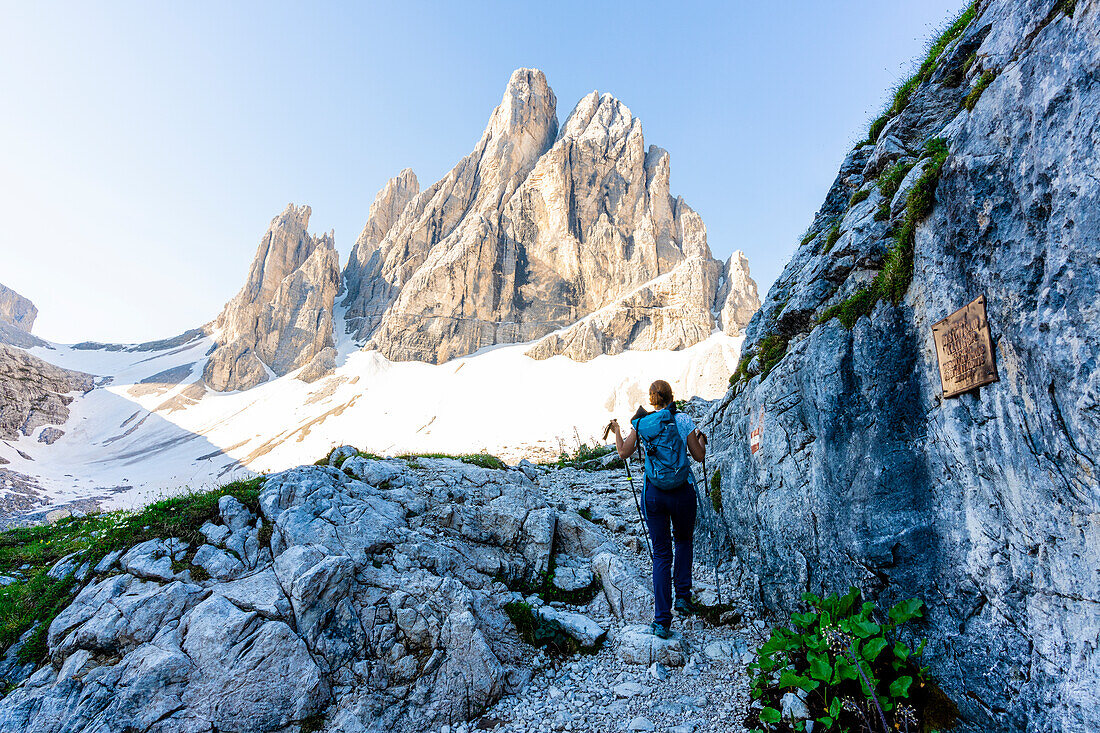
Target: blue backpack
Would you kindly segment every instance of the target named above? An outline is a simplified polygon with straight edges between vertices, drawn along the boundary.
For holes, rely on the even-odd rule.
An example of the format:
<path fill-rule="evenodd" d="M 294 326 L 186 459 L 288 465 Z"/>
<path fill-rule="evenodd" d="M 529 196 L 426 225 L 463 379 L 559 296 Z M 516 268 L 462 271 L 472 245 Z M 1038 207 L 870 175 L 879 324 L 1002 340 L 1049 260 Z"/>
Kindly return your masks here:
<path fill-rule="evenodd" d="M 674 406 L 632 419 L 632 425 L 642 443 L 646 481 L 661 490 L 674 490 L 688 482 L 691 476 L 691 467 L 685 444 L 679 433 L 674 416 Z"/>

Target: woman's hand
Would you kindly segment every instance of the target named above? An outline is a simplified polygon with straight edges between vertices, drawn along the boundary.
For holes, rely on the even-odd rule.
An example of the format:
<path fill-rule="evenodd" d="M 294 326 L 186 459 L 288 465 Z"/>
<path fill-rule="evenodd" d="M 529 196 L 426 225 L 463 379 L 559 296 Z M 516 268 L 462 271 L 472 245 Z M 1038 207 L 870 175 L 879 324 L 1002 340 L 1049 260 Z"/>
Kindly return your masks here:
<path fill-rule="evenodd" d="M 612 419 L 607 428 L 615 433 L 615 437 L 616 449 L 619 457 L 625 460 L 632 454 L 636 448 L 636 435 L 633 429 L 624 441 L 617 419 Z"/>

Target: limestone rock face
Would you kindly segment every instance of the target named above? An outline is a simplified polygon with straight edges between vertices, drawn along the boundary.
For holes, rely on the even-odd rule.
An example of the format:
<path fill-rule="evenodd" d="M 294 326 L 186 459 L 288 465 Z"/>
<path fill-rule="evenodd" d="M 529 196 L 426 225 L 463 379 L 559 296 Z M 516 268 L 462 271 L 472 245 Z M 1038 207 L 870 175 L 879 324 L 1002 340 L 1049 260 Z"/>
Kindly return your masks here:
<path fill-rule="evenodd" d="M 204 379 L 211 388 L 220 391 L 246 389 L 267 380 L 269 371 L 280 377 L 308 364 L 325 349 L 333 346 L 333 304 L 340 288 L 338 257 L 331 232 L 318 238 L 307 233 L 310 207 L 289 205 L 287 209 L 273 220 L 259 246 L 244 287 L 225 307 L 214 325 L 218 332 L 216 348 L 210 355 L 204 370 Z"/>
<path fill-rule="evenodd" d="M 736 553 L 763 605 L 781 615 L 796 609 L 801 593 L 842 591 L 852 583 L 883 603 L 920 596 L 930 608 L 921 635 L 931 638 L 924 659 L 963 712 L 963 731 L 1080 731 L 1100 726 L 1100 574 L 1100 497 L 1096 459 L 1100 451 L 1100 179 L 1091 174 L 1100 158 L 1100 17 L 1095 5 L 1078 3 L 1072 13 L 1054 2 L 991 0 L 941 56 L 935 69 L 873 143 L 848 154 L 809 233 L 746 330 L 751 379 L 722 398 L 704 421 Z M 930 137 L 943 138 L 948 151 L 928 216 L 915 226 L 911 281 L 897 305 L 885 298 L 849 330 L 835 318 L 816 325 L 824 310 L 864 288 L 882 267 L 903 219 L 906 198 L 931 160 L 918 160 Z M 942 397 L 931 325 L 983 293 L 985 297 L 1001 381 L 949 400 Z M 917 163 L 889 201 L 872 179 L 899 162 Z M 787 344 L 785 355 L 762 376 L 763 339 Z M 969 112 L 962 103 L 984 72 L 996 75 Z M 750 451 L 750 431 L 761 431 L 760 450 Z M 849 204 L 857 189 L 869 192 L 866 200 Z M 839 236 L 830 247 L 824 240 L 835 224 Z"/>
<path fill-rule="evenodd" d="M 383 256 L 379 247 L 409 203 L 419 192 L 419 183 L 412 169 L 404 169 L 384 186 L 371 205 L 368 220 L 357 240 L 344 271 L 347 290 L 343 303 L 347 308 L 345 316 L 349 329 L 363 338 L 377 328 L 386 305 L 390 302 L 391 285 L 382 275 Z"/>
<path fill-rule="evenodd" d="M 0 438 L 12 440 L 22 436 L 32 436 L 35 430 L 46 425 L 63 425 L 69 417 L 68 405 L 75 399 L 70 393 L 91 391 L 94 379 L 90 375 L 61 368 L 48 363 L 20 349 L 0 343 Z M 59 432 L 49 431 L 41 441 L 51 443 L 59 437 Z"/>
<path fill-rule="evenodd" d="M 722 264 L 715 260 L 694 257 L 681 263 L 668 273 L 646 283 L 627 295 L 600 309 L 560 332 L 556 332 L 541 339 L 526 352 L 529 356 L 540 359 L 562 354 L 576 361 L 587 361 L 602 354 L 617 354 L 627 349 L 646 350 L 664 349 L 675 350 L 688 347 L 706 338 L 714 329 L 714 318 L 710 305 Z"/>
<path fill-rule="evenodd" d="M 715 306 L 718 311 L 719 326 L 725 333 L 738 336 L 760 307 L 760 303 L 756 283 L 751 277 L 747 258 L 742 251 L 736 250 L 723 266 L 721 283 L 716 296 Z"/>
<path fill-rule="evenodd" d="M 30 334 L 38 312 L 33 302 L 0 283 L 0 320 L 9 324 L 25 332 Z"/>
<path fill-rule="evenodd" d="M 554 95 L 541 71 L 516 70 L 476 149 L 439 182 L 410 200 L 397 218 L 391 214 L 413 184 L 403 172 L 381 191 L 345 275 L 348 285 L 349 325 L 356 335 L 391 359 L 442 362 L 492 344 L 530 341 L 577 324 L 574 330 L 543 341 L 531 351 L 541 358 L 561 352 L 582 360 L 628 348 L 683 348 L 713 331 L 722 265 L 711 257 L 702 220 L 684 201 L 669 194 L 669 154 L 656 146 L 646 147 L 640 121 L 614 96 L 594 92 L 582 99 L 558 131 Z M 730 318 L 743 326 L 748 314 L 734 308 Z M 668 280 L 657 281 L 691 260 L 696 262 Z M 577 323 L 600 309 L 608 309 L 600 318 Z M 672 282 L 691 290 L 669 291 Z"/>

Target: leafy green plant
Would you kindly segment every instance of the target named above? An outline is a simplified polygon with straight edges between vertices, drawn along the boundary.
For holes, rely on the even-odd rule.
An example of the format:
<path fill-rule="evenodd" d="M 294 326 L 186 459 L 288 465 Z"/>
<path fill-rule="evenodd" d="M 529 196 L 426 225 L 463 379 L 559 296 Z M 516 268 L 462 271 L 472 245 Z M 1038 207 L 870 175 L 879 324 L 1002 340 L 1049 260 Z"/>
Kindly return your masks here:
<path fill-rule="evenodd" d="M 904 295 L 911 281 L 913 272 L 915 228 L 932 210 L 935 203 L 935 190 L 948 154 L 946 143 L 938 137 L 927 143 L 924 156 L 930 159 L 907 195 L 904 219 L 894 238 L 894 244 L 888 252 L 883 266 L 870 285 L 858 291 L 844 301 L 825 310 L 818 319 L 818 323 L 823 323 L 836 316 L 846 328 L 851 328 L 861 316 L 869 315 L 878 301 L 886 297 L 896 304 Z"/>
<path fill-rule="evenodd" d="M 978 79 L 973 87 L 963 102 L 964 107 L 969 111 L 972 111 L 980 97 L 985 90 L 993 81 L 997 75 L 994 71 L 984 71 Z"/>
<path fill-rule="evenodd" d="M 254 512 L 258 512 L 259 494 L 265 478 L 258 478 L 235 482 L 209 492 L 194 492 L 158 501 L 138 511 L 117 511 L 63 519 L 55 524 L 16 528 L 0 534 L 0 573 L 15 578 L 14 582 L 0 589 L 0 652 L 4 652 L 29 630 L 34 629 L 19 651 L 20 662 L 40 662 L 46 655 L 46 633 L 51 622 L 71 601 L 80 587 L 71 574 L 59 579 L 50 578 L 47 573 L 53 565 L 69 554 L 76 553 L 80 564 L 87 563 L 93 568 L 109 552 L 126 549 L 149 539 L 175 537 L 194 545 L 205 541 L 198 528 L 218 516 L 218 502 L 222 496 L 233 496 Z"/>
<path fill-rule="evenodd" d="M 942 692 L 921 663 L 924 641 L 912 649 L 904 639 L 903 626 L 923 616 L 923 602 L 919 599 L 904 600 L 892 606 L 884 617 L 872 602 L 863 602 L 860 590 L 853 587 L 842 597 L 834 593 L 824 598 L 805 593 L 806 612 L 792 614 L 790 627 L 776 627 L 768 641 L 758 649 L 756 661 L 749 665 L 752 697 L 764 703 L 762 709 L 749 715 L 746 725 L 756 731 L 805 731 L 804 723 L 781 720 L 781 698 L 789 692 L 803 697 L 817 731 L 866 731 L 873 733 L 900 731 L 907 733 L 953 727 L 959 713 L 953 702 Z"/>

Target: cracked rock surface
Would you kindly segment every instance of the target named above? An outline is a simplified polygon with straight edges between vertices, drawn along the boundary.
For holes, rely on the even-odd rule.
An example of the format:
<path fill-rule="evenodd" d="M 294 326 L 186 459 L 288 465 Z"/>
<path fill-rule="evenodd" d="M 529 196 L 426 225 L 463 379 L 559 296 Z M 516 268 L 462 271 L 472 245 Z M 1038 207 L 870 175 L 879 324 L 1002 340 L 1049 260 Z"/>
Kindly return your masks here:
<path fill-rule="evenodd" d="M 447 459 L 368 460 L 342 448 L 329 465 L 302 467 L 267 477 L 255 514 L 231 496 L 220 499 L 217 520 L 202 525 L 195 546 L 178 539 L 153 539 L 108 556 L 94 567 L 77 556 L 64 557 L 51 572 L 76 575 L 84 587 L 48 628 L 49 661 L 37 669 L 4 664 L 20 685 L 0 701 L 0 729 L 58 733 L 92 730 L 197 731 L 295 731 L 304 724 L 328 731 L 423 731 L 463 725 L 493 711 L 502 697 L 510 707 L 530 696 L 530 679 L 568 668 L 569 660 L 552 660 L 524 643 L 502 606 L 524 598 L 503 582 L 534 582 L 554 564 L 563 568 L 563 585 L 587 582 L 595 596 L 579 605 L 528 596 L 536 614 L 557 621 L 587 647 L 599 648 L 583 664 L 606 663 L 620 681 L 640 678 L 657 661 L 666 680 L 712 665 L 690 627 L 663 643 L 631 624 L 653 613 L 638 525 L 620 473 L 533 468 L 492 470 Z M 637 595 L 604 592 L 621 584 L 643 592 Z M 583 505 L 601 518 L 594 524 L 577 513 Z"/>

